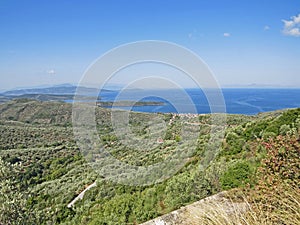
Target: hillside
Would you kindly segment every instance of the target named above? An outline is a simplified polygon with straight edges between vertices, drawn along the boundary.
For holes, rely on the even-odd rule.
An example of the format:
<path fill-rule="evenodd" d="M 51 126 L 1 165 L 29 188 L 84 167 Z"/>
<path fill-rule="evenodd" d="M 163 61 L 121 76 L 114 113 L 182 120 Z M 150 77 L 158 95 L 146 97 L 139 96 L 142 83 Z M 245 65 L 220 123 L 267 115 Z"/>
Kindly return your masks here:
<path fill-rule="evenodd" d="M 159 114 L 160 118 L 165 121 L 167 130 L 162 143 L 150 150 L 141 151 L 124 146 L 114 132 L 111 120 L 111 110 L 100 108 L 96 109 L 97 134 L 102 145 L 116 158 L 131 165 L 150 165 L 164 160 L 178 147 L 188 151 L 192 147 L 189 142 L 181 145 L 181 128 L 186 125 L 192 131 L 198 131 L 196 149 L 190 157 L 188 162 L 171 178 L 149 186 L 131 186 L 114 183 L 97 174 L 82 155 L 75 141 L 72 124 L 72 104 L 57 102 L 44 102 L 20 99 L 0 104 L 0 187 L 0 224 L 139 224 L 168 213 L 174 210 L 225 190 L 230 191 L 243 192 L 247 197 L 249 202 L 264 202 L 273 193 L 284 194 L 283 190 L 295 190 L 299 192 L 300 165 L 299 158 L 300 109 L 293 109 L 260 114 L 256 116 L 226 115 L 225 136 L 216 156 L 206 169 L 198 170 L 207 150 L 216 147 L 212 144 L 207 145 L 213 127 L 210 114 L 190 117 L 170 114 Z M 138 113 L 131 113 L 129 124 L 132 131 L 143 141 L 149 136 L 148 122 L 154 119 L 154 114 Z M 72 208 L 66 207 L 78 194 L 95 181 L 97 185 L 85 193 L 83 200 L 77 201 Z M 268 224 L 290 224 L 273 218 Z M 286 211 L 294 214 L 299 223 L 299 211 Z M 269 208 L 265 211 L 272 213 L 273 208 Z M 275 198 L 269 205 L 277 203 Z"/>

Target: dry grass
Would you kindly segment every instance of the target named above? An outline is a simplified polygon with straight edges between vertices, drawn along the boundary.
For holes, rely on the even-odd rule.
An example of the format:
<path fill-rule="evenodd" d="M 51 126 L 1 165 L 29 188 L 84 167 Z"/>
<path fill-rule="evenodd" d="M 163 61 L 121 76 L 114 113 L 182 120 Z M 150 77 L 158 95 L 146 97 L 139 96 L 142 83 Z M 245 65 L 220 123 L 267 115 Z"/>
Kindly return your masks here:
<path fill-rule="evenodd" d="M 243 198 L 242 201 L 236 202 L 236 200 L 209 201 L 202 205 L 204 207 L 192 207 L 186 210 L 184 217 L 186 218 L 183 224 L 196 225 L 204 224 L 209 225 L 250 225 L 254 224 L 265 225 L 279 224 L 294 225 L 300 224 L 300 194 L 299 189 L 290 189 L 280 194 L 276 194 L 270 199 L 260 199 L 259 201 L 247 198 Z"/>

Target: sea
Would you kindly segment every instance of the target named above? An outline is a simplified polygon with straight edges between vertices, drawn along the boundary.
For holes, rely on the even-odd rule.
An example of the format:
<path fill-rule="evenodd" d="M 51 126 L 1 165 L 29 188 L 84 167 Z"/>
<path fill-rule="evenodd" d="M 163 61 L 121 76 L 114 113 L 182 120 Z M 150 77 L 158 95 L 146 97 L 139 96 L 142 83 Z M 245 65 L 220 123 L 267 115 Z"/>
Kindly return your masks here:
<path fill-rule="evenodd" d="M 248 115 L 253 115 L 264 112 L 272 111 L 289 108 L 295 108 L 300 107 L 300 89 L 264 88 L 226 88 L 222 89 L 217 92 L 214 90 L 209 90 L 194 89 L 189 89 L 179 90 L 174 89 L 168 90 L 163 89 L 157 90 L 151 90 L 135 89 L 122 91 L 106 91 L 100 92 L 101 101 L 120 101 L 124 100 L 129 101 L 147 101 L 162 102 L 165 104 L 159 105 L 127 106 L 112 106 L 110 107 L 139 112 L 162 113 L 196 113 L 200 114 L 215 113 L 243 114 Z"/>

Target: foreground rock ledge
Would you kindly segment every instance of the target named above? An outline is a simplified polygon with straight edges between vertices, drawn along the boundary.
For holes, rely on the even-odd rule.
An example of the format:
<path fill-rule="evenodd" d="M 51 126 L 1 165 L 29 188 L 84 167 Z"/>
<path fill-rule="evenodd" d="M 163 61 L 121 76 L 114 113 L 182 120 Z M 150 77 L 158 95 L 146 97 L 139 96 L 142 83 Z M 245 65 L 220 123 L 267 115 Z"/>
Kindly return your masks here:
<path fill-rule="evenodd" d="M 227 192 L 222 192 L 215 195 L 206 198 L 189 205 L 181 208 L 170 213 L 141 224 L 142 225 L 186 225 L 199 224 L 196 222 L 200 222 L 202 217 L 203 218 L 208 216 L 213 218 L 213 214 L 217 214 L 223 216 L 227 216 L 234 214 L 239 214 L 245 212 L 249 206 L 243 202 L 239 203 L 235 203 L 225 197 Z"/>

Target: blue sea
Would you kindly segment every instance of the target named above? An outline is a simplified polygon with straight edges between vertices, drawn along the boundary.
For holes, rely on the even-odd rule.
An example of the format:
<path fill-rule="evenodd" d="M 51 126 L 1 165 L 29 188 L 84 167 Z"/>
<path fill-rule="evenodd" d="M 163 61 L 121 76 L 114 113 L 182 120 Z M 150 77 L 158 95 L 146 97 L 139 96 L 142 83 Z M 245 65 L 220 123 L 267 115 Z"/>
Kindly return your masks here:
<path fill-rule="evenodd" d="M 214 112 L 224 112 L 224 110 L 220 108 L 220 110 L 211 110 L 211 106 L 215 106 L 212 100 L 209 105 L 207 96 L 212 96 L 211 94 L 214 90 L 204 91 L 200 89 L 194 89 L 176 90 L 172 90 L 127 90 L 121 93 L 117 91 L 109 92 L 105 91 L 100 93 L 101 101 L 129 100 L 134 101 L 157 101 L 164 102 L 164 105 L 141 106 L 125 107 L 114 107 L 118 108 L 140 112 L 157 112 L 166 113 L 170 112 L 175 113 L 197 113 L 201 114 Z M 252 115 L 263 112 L 271 111 L 288 108 L 295 108 L 300 107 L 300 89 L 260 89 L 249 88 L 237 89 L 228 88 L 220 90 L 224 99 L 225 106 L 224 108 L 226 113 L 235 114 L 241 114 Z M 192 100 L 187 101 L 187 97 Z"/>

